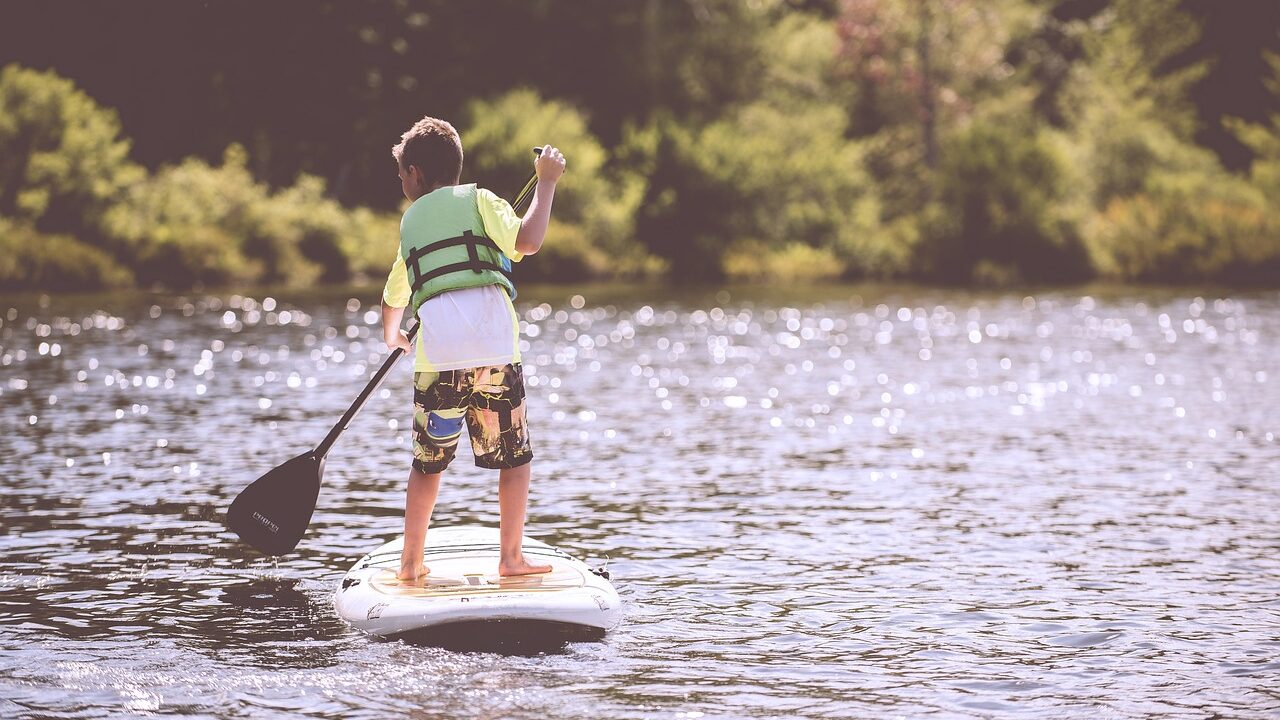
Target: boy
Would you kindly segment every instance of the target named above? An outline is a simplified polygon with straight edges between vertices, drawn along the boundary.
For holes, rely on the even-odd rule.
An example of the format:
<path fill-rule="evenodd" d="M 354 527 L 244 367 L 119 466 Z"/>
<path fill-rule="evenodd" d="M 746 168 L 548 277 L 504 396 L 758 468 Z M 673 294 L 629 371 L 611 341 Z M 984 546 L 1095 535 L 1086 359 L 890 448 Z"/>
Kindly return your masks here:
<path fill-rule="evenodd" d="M 507 202 L 473 184 L 459 185 L 464 152 L 457 131 L 447 122 L 426 116 L 407 131 L 393 149 L 404 194 L 412 203 L 402 218 L 400 250 L 384 289 L 382 314 L 385 343 L 414 353 L 414 456 L 406 497 L 405 534 L 398 579 L 414 582 L 429 572 L 423 562 L 424 544 L 442 473 L 453 458 L 465 418 L 477 467 L 499 469 L 500 545 L 499 575 L 510 576 L 550 572 L 550 565 L 532 565 L 524 559 L 521 545 L 529 486 L 532 455 L 527 428 L 517 315 L 511 302 L 516 292 L 508 276 L 512 263 L 537 252 L 543 244 L 557 181 L 565 170 L 565 158 L 556 148 L 547 146 L 535 162 L 537 185 L 530 207 L 521 220 Z M 422 323 L 416 350 L 400 327 L 404 310 L 410 304 Z"/>

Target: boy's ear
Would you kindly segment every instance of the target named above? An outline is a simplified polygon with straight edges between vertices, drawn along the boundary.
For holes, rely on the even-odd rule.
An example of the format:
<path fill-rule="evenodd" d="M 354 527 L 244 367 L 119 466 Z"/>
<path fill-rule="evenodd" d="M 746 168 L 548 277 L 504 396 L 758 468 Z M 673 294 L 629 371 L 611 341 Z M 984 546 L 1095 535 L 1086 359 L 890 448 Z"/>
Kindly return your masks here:
<path fill-rule="evenodd" d="M 416 165 L 409 165 L 407 171 L 410 179 L 414 186 L 421 190 L 426 188 L 425 175 L 420 167 Z"/>

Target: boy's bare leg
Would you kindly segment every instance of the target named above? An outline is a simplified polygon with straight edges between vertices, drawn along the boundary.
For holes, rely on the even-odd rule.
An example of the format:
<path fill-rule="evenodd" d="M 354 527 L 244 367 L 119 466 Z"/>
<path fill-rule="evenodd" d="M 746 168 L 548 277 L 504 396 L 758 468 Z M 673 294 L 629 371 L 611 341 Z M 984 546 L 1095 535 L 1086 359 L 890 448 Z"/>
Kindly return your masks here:
<path fill-rule="evenodd" d="M 406 498 L 404 544 L 401 557 L 401 566 L 396 578 L 403 580 L 414 580 L 429 573 L 423 562 L 423 549 L 430 519 L 437 497 L 442 473 L 425 474 L 415 468 L 410 471 Z"/>
<path fill-rule="evenodd" d="M 499 574 L 503 576 L 529 575 L 548 572 L 552 569 L 550 565 L 532 565 L 525 560 L 522 551 L 522 541 L 530 479 L 530 463 L 526 463 L 515 468 L 501 470 L 499 482 L 500 528 L 501 552 Z"/>

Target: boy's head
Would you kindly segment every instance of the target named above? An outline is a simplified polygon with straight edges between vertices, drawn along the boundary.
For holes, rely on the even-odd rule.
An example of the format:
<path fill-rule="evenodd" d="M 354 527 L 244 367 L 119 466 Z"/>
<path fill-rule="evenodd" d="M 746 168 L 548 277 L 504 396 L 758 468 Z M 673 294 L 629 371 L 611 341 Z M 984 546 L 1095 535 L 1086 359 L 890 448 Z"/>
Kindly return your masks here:
<path fill-rule="evenodd" d="M 392 152 L 397 161 L 404 194 L 409 200 L 414 200 L 436 188 L 458 184 L 460 177 L 463 159 L 463 152 L 460 138 L 454 127 L 446 121 L 430 117 L 425 117 L 403 134 L 401 142 L 392 148 Z"/>

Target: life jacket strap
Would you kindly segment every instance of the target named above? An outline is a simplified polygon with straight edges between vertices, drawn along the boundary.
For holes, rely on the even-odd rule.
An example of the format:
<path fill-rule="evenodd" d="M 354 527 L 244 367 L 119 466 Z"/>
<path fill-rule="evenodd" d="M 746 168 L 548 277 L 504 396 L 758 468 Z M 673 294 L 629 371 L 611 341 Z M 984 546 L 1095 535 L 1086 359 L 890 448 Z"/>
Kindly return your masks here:
<path fill-rule="evenodd" d="M 411 286 L 414 292 L 418 291 L 428 282 L 438 277 L 460 271 L 469 270 L 478 273 L 488 270 L 496 271 L 510 279 L 511 275 L 510 271 L 498 264 L 481 259 L 478 254 L 478 247 L 482 244 L 501 252 L 500 248 L 489 238 L 476 235 L 468 229 L 463 235 L 434 242 L 412 251 L 405 262 L 412 276 Z M 419 264 L 424 257 L 433 252 L 454 246 L 465 246 L 469 257 L 467 261 L 445 265 L 423 272 Z"/>

